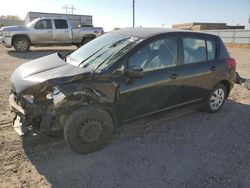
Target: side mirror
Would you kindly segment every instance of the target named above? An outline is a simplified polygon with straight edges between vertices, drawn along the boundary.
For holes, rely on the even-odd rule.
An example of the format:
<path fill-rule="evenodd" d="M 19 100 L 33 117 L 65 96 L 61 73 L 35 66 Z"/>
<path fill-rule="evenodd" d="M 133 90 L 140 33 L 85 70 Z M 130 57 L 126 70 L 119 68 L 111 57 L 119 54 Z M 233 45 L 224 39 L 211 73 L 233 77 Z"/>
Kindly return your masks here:
<path fill-rule="evenodd" d="M 127 76 L 130 78 L 140 78 L 144 76 L 144 72 L 142 68 L 140 67 L 132 66 L 134 67 L 129 67 L 127 71 Z"/>
<path fill-rule="evenodd" d="M 123 76 L 125 72 L 125 69 L 123 64 L 121 67 L 113 71 L 112 74 L 118 76 Z"/>

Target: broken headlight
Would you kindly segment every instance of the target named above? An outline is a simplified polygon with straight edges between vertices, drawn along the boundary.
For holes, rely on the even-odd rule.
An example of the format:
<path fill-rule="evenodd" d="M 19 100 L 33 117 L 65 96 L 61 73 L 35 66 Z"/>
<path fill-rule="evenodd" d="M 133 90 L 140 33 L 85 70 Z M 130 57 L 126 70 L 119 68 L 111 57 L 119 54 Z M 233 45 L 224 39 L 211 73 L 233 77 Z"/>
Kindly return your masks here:
<path fill-rule="evenodd" d="M 34 96 L 32 95 L 23 95 L 23 98 L 27 101 L 32 104 L 34 100 Z"/>
<path fill-rule="evenodd" d="M 56 87 L 55 87 L 52 92 L 48 93 L 46 96 L 47 99 L 52 100 L 53 100 L 53 103 L 56 104 L 62 101 L 65 97 L 65 95 Z"/>

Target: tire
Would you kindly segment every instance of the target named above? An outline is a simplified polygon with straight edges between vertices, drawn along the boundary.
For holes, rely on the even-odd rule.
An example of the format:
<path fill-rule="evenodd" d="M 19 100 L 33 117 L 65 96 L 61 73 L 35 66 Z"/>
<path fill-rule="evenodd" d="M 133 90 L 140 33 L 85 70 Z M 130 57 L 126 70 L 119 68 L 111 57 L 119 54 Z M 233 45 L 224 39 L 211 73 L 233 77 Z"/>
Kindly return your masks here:
<path fill-rule="evenodd" d="M 227 97 L 227 93 L 228 93 L 226 88 L 224 84 L 218 84 L 212 89 L 206 102 L 206 110 L 212 113 L 214 113 L 220 110 L 224 104 Z"/>
<path fill-rule="evenodd" d="M 72 150 L 78 153 L 83 154 L 93 152 L 102 149 L 109 141 L 112 137 L 113 131 L 113 121 L 109 113 L 101 108 L 94 105 L 95 106 L 88 106 L 78 109 L 71 114 L 67 119 L 64 128 L 64 137 L 66 142 Z"/>
<path fill-rule="evenodd" d="M 95 38 L 91 37 L 85 37 L 87 38 L 83 38 L 82 45 L 83 45 L 89 42 Z"/>
<path fill-rule="evenodd" d="M 80 47 L 94 39 L 93 37 L 85 37 L 87 38 L 83 38 L 81 43 L 75 45 L 79 48 L 80 48 Z"/>
<path fill-rule="evenodd" d="M 81 44 L 76 44 L 75 46 L 78 48 L 79 48 L 83 45 Z"/>
<path fill-rule="evenodd" d="M 17 52 L 25 52 L 29 51 L 30 47 L 30 43 L 28 39 L 21 37 L 17 38 L 13 41 L 13 46 Z"/>

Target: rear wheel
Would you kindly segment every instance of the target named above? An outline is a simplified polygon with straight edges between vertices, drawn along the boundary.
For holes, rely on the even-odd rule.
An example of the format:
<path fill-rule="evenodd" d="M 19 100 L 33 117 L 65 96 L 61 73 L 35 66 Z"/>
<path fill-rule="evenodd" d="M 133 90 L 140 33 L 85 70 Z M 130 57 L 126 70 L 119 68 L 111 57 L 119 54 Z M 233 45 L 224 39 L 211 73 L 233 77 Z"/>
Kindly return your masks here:
<path fill-rule="evenodd" d="M 87 37 L 83 38 L 82 42 L 78 44 L 75 45 L 79 48 L 80 48 L 80 47 L 94 39 L 93 37 Z"/>
<path fill-rule="evenodd" d="M 95 38 L 91 37 L 85 37 L 82 42 L 83 45 L 89 42 Z"/>
<path fill-rule="evenodd" d="M 225 102 L 225 101 L 227 97 L 227 91 L 225 85 L 221 84 L 218 84 L 212 89 L 209 95 L 206 106 L 208 111 L 213 113 L 219 111 L 222 107 Z"/>
<path fill-rule="evenodd" d="M 78 153 L 87 153 L 96 151 L 104 147 L 108 143 L 112 136 L 113 130 L 113 121 L 111 117 L 108 112 L 99 107 L 93 106 L 86 106 L 75 111 L 70 115 L 66 121 L 64 129 L 64 136 L 67 143 L 71 149 Z"/>
<path fill-rule="evenodd" d="M 14 39 L 13 44 L 13 46 L 17 52 L 27 52 L 30 48 L 30 43 L 28 39 L 21 37 Z"/>

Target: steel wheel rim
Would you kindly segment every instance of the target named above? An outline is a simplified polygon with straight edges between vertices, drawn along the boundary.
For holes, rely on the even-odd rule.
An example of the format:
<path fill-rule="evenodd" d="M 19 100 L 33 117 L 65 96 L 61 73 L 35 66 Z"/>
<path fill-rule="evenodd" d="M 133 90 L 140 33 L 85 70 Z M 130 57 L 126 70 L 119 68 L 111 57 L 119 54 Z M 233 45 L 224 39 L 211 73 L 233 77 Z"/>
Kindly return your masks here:
<path fill-rule="evenodd" d="M 28 47 L 27 43 L 24 41 L 18 41 L 16 45 L 16 46 L 18 49 L 23 51 L 27 49 Z"/>
<path fill-rule="evenodd" d="M 225 93 L 223 89 L 219 88 L 215 90 L 211 96 L 210 101 L 209 103 L 212 110 L 218 110 L 222 105 L 224 101 L 225 97 Z"/>
<path fill-rule="evenodd" d="M 103 132 L 103 128 L 102 123 L 101 121 L 96 119 L 91 119 L 93 120 L 88 120 L 84 122 L 82 126 L 80 127 L 79 131 L 79 135 L 81 142 L 86 143 L 92 143 L 98 140 L 101 136 Z"/>

